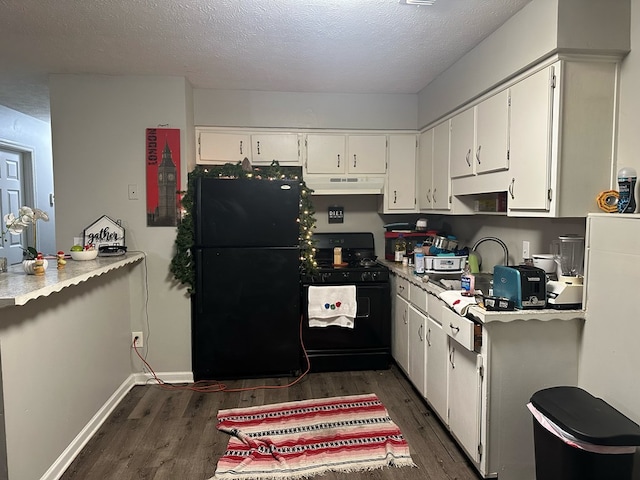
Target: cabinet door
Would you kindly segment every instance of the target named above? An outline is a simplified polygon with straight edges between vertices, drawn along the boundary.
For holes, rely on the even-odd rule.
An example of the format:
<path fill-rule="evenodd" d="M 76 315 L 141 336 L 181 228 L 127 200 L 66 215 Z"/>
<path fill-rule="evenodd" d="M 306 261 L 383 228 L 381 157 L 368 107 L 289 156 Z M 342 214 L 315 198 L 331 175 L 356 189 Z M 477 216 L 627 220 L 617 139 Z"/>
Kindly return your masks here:
<path fill-rule="evenodd" d="M 449 391 L 448 400 L 449 414 L 448 421 L 451 432 L 473 461 L 478 462 L 479 458 L 481 411 L 481 381 L 480 368 L 482 364 L 482 357 L 474 352 L 469 351 L 454 340 L 449 337 Z"/>
<path fill-rule="evenodd" d="M 409 370 L 409 316 L 409 305 L 408 301 L 396 294 L 392 336 L 392 355 L 401 369 L 408 374 Z"/>
<path fill-rule="evenodd" d="M 298 165 L 300 162 L 300 147 L 298 134 L 280 133 L 282 134 L 255 134 L 251 135 L 252 147 L 252 163 L 257 164 L 270 164 L 274 160 L 278 161 L 280 165 Z"/>
<path fill-rule="evenodd" d="M 482 102 L 476 106 L 476 141 L 473 159 L 475 163 L 475 170 L 477 174 L 502 170 L 507 170 L 509 166 L 508 156 L 509 120 L 509 90 L 504 90 Z"/>
<path fill-rule="evenodd" d="M 451 178 L 455 178 L 473 175 L 474 171 L 474 148 L 475 122 L 474 120 L 475 110 L 473 107 L 451 118 L 450 133 L 450 143 L 451 147 L 450 154 L 450 166 Z"/>
<path fill-rule="evenodd" d="M 409 305 L 409 370 L 408 375 L 413 384 L 423 397 L 426 395 L 426 369 L 427 365 L 425 341 L 426 316 L 412 305 Z"/>
<path fill-rule="evenodd" d="M 511 181 L 508 187 L 508 210 L 548 210 L 550 203 L 549 197 L 550 179 L 551 147 L 554 65 L 535 73 L 511 87 L 510 161 L 510 173 Z"/>
<path fill-rule="evenodd" d="M 433 295 L 429 299 L 429 314 L 427 320 L 427 331 L 425 336 L 427 356 L 426 393 L 426 398 L 431 406 L 443 422 L 447 423 L 447 405 L 448 387 L 447 383 L 448 363 L 448 338 L 444 330 L 440 321 L 436 319 L 440 317 L 438 312 L 444 307 L 444 303 Z"/>
<path fill-rule="evenodd" d="M 432 195 L 433 173 L 433 164 L 434 128 L 420 134 L 419 139 L 419 157 L 417 165 L 417 189 L 418 207 L 421 211 L 432 209 Z"/>
<path fill-rule="evenodd" d="M 348 135 L 348 148 L 347 169 L 350 174 L 386 174 L 387 142 L 386 135 Z"/>
<path fill-rule="evenodd" d="M 433 171 L 432 208 L 439 210 L 450 210 L 450 197 L 451 193 L 449 167 L 449 121 L 445 121 L 434 128 L 433 163 Z"/>
<path fill-rule="evenodd" d="M 251 146 L 250 135 L 245 134 L 210 132 L 200 132 L 198 140 L 198 153 L 197 164 L 213 164 L 236 163 L 241 161 L 245 158 L 251 159 Z"/>
<path fill-rule="evenodd" d="M 416 206 L 415 191 L 416 151 L 416 135 L 389 135 L 389 167 L 385 203 L 388 210 L 405 210 L 414 211 Z"/>
<path fill-rule="evenodd" d="M 314 174 L 346 174 L 346 162 L 345 158 L 346 148 L 346 135 L 317 134 L 308 134 L 306 140 L 307 155 L 306 166 L 306 172 Z"/>

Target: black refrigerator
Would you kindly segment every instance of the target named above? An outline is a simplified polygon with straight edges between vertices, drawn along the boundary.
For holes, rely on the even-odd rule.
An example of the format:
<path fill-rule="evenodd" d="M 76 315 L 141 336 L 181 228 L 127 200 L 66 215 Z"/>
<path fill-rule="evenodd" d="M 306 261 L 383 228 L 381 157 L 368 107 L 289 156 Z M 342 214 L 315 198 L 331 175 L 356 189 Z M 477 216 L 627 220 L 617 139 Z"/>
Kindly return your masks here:
<path fill-rule="evenodd" d="M 192 365 L 195 380 L 293 375 L 300 370 L 300 273 L 299 223 L 300 187 L 298 181 L 237 179 L 197 178 L 195 192 L 195 239 L 193 251 L 196 277 L 195 290 L 192 300 Z"/>

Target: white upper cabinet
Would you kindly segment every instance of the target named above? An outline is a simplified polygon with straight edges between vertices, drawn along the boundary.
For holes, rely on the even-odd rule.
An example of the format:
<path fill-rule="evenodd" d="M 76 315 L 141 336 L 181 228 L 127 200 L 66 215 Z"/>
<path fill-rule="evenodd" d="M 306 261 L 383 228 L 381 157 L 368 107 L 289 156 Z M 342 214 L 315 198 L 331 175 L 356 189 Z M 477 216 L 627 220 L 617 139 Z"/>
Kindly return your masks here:
<path fill-rule="evenodd" d="M 432 192 L 431 196 L 432 200 L 432 210 L 451 210 L 451 181 L 449 167 L 450 144 L 449 139 L 450 130 L 448 121 L 440 124 L 434 128 L 433 145 Z"/>
<path fill-rule="evenodd" d="M 451 151 L 450 166 L 452 179 L 501 170 L 509 169 L 508 156 L 509 114 L 509 90 L 504 90 L 481 102 L 477 105 L 462 112 L 451 118 Z"/>
<path fill-rule="evenodd" d="M 217 130 L 206 127 L 196 128 L 196 163 L 206 165 L 221 165 L 227 163 L 237 163 L 246 158 L 254 165 L 270 165 L 275 159 L 281 165 L 296 166 L 301 165 L 300 140 L 301 134 L 285 132 L 279 133 L 266 133 L 247 131 L 233 131 Z"/>
<path fill-rule="evenodd" d="M 417 197 L 418 207 L 420 211 L 426 210 L 430 210 L 432 206 L 433 170 L 433 145 L 434 129 L 430 129 L 420 134 L 419 137 L 418 160 L 416 168 L 417 184 Z"/>
<path fill-rule="evenodd" d="M 241 162 L 245 158 L 251 159 L 251 136 L 247 133 L 229 133 L 221 132 L 201 131 L 197 133 L 197 164 L 220 164 Z"/>
<path fill-rule="evenodd" d="M 308 134 L 306 140 L 307 157 L 306 162 L 306 174 L 361 175 L 377 174 L 382 175 L 386 174 L 387 145 L 387 135 L 329 134 Z"/>
<path fill-rule="evenodd" d="M 480 174 L 509 169 L 509 128 L 510 96 L 508 90 L 503 90 L 482 102 L 475 107 L 476 113 L 475 117 L 476 135 L 475 148 L 473 158 L 476 173 Z"/>
<path fill-rule="evenodd" d="M 474 161 L 475 119 L 475 108 L 472 107 L 458 114 L 451 118 L 451 127 L 450 139 L 451 143 L 450 160 L 450 164 L 451 178 L 456 178 L 474 174 Z"/>
<path fill-rule="evenodd" d="M 386 135 L 348 135 L 348 145 L 347 171 L 351 174 L 360 174 L 364 175 L 373 174 L 385 174 L 387 170 L 387 139 Z"/>
<path fill-rule="evenodd" d="M 550 181 L 552 115 L 555 67 L 553 66 L 537 72 L 511 87 L 510 167 L 509 172 L 511 178 L 508 187 L 508 205 L 510 210 L 548 210 L 550 199 L 549 189 Z"/>
<path fill-rule="evenodd" d="M 410 213 L 416 211 L 416 164 L 417 136 L 414 134 L 393 134 L 389 136 L 389 162 L 388 175 L 385 190 L 384 213 Z"/>
<path fill-rule="evenodd" d="M 293 133 L 266 133 L 262 134 L 251 134 L 252 150 L 252 163 L 257 164 L 270 164 L 275 160 L 281 165 L 300 165 L 300 142 L 300 135 Z"/>
<path fill-rule="evenodd" d="M 472 195 L 505 192 L 507 196 L 506 215 L 528 217 L 582 217 L 589 213 L 599 211 L 595 199 L 598 193 L 608 188 L 614 163 L 616 99 L 619 60 L 615 58 L 571 58 L 556 57 L 524 73 L 501 87 L 504 89 L 475 106 L 475 169 L 473 174 L 457 172 L 452 174 L 452 193 L 457 200 L 464 201 Z M 468 142 L 457 145 L 456 129 L 452 129 L 452 152 L 468 148 Z"/>
<path fill-rule="evenodd" d="M 449 121 L 445 121 L 433 128 L 422 133 L 419 138 L 419 159 L 417 169 L 417 190 L 418 206 L 420 211 L 440 210 L 447 211 L 451 208 L 449 161 Z"/>
<path fill-rule="evenodd" d="M 306 172 L 310 174 L 346 174 L 346 136 L 338 134 L 308 134 L 306 138 L 306 149 L 307 153 Z"/>

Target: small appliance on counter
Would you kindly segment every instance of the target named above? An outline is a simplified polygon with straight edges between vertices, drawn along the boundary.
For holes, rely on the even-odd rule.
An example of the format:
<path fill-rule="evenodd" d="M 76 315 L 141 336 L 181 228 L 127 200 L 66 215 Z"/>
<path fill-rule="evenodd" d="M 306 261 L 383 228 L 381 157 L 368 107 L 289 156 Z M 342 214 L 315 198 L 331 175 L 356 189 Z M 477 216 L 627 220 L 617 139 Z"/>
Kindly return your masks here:
<path fill-rule="evenodd" d="M 493 272 L 493 295 L 497 297 L 505 298 L 512 301 L 517 309 L 536 309 L 545 308 L 546 304 L 546 286 L 547 282 L 546 278 L 546 274 L 544 270 L 536 267 L 520 265 L 521 266 L 509 266 L 495 265 Z"/>
<path fill-rule="evenodd" d="M 552 280 L 547 283 L 547 301 L 550 307 L 560 309 L 582 308 L 583 288 L 584 241 L 584 237 L 577 235 L 563 235 L 553 242 L 554 257 L 557 265 L 557 280 Z"/>

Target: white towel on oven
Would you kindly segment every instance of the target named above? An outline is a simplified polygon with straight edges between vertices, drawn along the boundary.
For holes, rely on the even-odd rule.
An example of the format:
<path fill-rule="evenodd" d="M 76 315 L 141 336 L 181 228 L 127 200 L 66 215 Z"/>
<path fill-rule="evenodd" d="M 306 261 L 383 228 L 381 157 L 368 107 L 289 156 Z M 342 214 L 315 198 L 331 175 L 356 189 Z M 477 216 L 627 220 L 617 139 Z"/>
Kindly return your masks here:
<path fill-rule="evenodd" d="M 317 327 L 338 326 L 346 328 L 354 328 L 354 322 L 357 310 L 356 289 L 356 285 L 344 285 L 342 286 L 309 286 L 308 291 L 308 313 L 309 327 Z"/>

